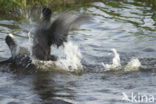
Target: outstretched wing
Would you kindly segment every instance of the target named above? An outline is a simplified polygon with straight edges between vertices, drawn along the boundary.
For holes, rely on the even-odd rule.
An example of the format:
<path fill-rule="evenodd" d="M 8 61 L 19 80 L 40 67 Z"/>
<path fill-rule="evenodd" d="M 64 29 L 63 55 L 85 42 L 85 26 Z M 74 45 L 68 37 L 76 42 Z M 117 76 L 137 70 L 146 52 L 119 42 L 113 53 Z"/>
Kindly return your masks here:
<path fill-rule="evenodd" d="M 56 19 L 52 24 L 50 27 L 51 32 L 50 30 L 51 45 L 52 44 L 56 44 L 59 48 L 59 46 L 63 45 L 63 43 L 67 41 L 68 32 L 71 30 L 76 29 L 81 25 L 79 24 L 81 24 L 90 19 L 90 16 L 83 14 L 81 14 L 77 15 L 73 13 L 74 14 L 70 13 L 64 13 L 62 14 L 58 17 Z"/>

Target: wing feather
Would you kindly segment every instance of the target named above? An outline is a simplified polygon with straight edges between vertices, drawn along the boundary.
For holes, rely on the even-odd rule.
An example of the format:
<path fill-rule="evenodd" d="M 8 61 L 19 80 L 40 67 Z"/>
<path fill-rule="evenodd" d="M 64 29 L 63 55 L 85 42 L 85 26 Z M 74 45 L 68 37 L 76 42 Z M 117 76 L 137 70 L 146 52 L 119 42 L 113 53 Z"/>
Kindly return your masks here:
<path fill-rule="evenodd" d="M 59 48 L 59 46 L 63 45 L 63 43 L 67 41 L 68 32 L 71 30 L 77 29 L 81 24 L 89 20 L 90 18 L 90 16 L 83 14 L 79 14 L 79 15 L 72 13 L 64 13 L 62 14 L 58 17 L 56 19 L 52 24 L 50 28 L 51 30 L 51 37 L 50 35 L 51 39 L 51 44 L 56 44 Z"/>

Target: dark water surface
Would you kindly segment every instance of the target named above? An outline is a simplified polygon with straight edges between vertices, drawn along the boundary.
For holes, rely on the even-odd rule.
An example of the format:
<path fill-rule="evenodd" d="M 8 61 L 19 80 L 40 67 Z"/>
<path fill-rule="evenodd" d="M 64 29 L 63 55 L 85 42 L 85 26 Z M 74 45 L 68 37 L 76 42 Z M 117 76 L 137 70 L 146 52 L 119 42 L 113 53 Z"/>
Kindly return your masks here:
<path fill-rule="evenodd" d="M 24 74 L 8 72 L 0 72 L 0 104 L 64 104 L 68 103 L 85 104 L 132 104 L 132 103 L 137 104 L 140 102 L 142 104 L 156 104 L 156 83 L 155 85 L 156 77 L 156 39 L 156 6 L 152 2 L 152 0 L 148 1 L 136 0 L 102 0 L 100 1 L 92 1 L 88 3 L 85 3 L 63 7 L 62 6 L 63 11 L 68 10 L 73 10 L 83 12 L 92 15 L 93 19 L 81 26 L 79 30 L 71 34 L 69 38 L 69 41 L 75 44 L 79 47 L 82 57 L 81 61 L 84 68 L 82 73 L 78 74 L 67 72 L 58 72 L 42 71 L 31 74 Z M 23 14 L 23 17 L 13 16 L 15 15 L 9 16 L 0 14 L 0 57 L 10 57 L 10 52 L 4 41 L 6 35 L 10 33 L 14 34 L 18 43 L 22 46 L 29 47 L 28 38 L 27 34 L 33 29 L 39 21 L 40 13 L 40 9 L 34 9 Z M 118 71 L 105 71 L 104 64 L 112 64 L 112 59 L 114 56 L 111 50 L 112 48 L 116 49 L 120 57 L 122 69 Z M 140 70 L 135 72 L 131 71 L 127 72 L 124 71 L 124 66 L 126 66 L 130 59 L 135 57 L 141 63 Z M 57 8 L 51 8 L 54 10 L 52 21 L 62 10 L 57 10 Z M 8 70 L 7 66 L 0 66 L 0 69 L 4 70 Z M 129 100 L 123 100 L 123 95 L 127 95 Z"/>

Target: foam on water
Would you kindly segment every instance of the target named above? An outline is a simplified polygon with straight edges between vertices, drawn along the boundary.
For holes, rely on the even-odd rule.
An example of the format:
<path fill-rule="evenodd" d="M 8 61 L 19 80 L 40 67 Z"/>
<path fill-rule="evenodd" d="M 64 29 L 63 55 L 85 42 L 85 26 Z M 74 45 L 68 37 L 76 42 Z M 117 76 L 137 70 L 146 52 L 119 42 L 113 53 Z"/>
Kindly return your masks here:
<path fill-rule="evenodd" d="M 102 63 L 103 67 L 104 67 L 104 71 L 109 71 L 113 70 L 114 71 L 118 70 L 122 70 L 126 72 L 133 71 L 139 71 L 139 67 L 141 66 L 141 61 L 140 63 L 139 59 L 135 58 L 132 58 L 128 63 L 126 66 L 121 66 L 120 61 L 120 56 L 118 52 L 117 53 L 116 49 L 111 49 L 114 54 L 114 58 L 112 60 L 112 64 L 106 64 Z"/>

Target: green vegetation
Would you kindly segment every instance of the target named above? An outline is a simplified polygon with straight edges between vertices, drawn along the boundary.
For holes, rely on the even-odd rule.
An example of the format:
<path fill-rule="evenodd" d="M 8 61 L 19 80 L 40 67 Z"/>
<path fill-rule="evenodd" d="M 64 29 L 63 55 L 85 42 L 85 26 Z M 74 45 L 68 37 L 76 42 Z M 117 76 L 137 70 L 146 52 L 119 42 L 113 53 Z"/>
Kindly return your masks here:
<path fill-rule="evenodd" d="M 33 6 L 37 7 L 48 6 L 54 5 L 52 6 L 61 5 L 76 4 L 78 2 L 84 2 L 82 3 L 87 2 L 93 1 L 92 2 L 95 0 L 0 0 L 0 8 L 1 6 L 0 11 L 1 13 L 5 13 L 7 12 L 14 11 L 18 12 L 16 11 L 20 9 L 19 8 L 21 9 L 35 7 Z"/>
<path fill-rule="evenodd" d="M 27 7 L 38 6 L 43 6 L 43 5 L 47 6 L 54 2 L 54 1 L 59 3 L 60 2 L 65 2 L 62 0 L 0 0 L 0 5 L 1 9 L 0 7 L 0 12 L 5 12 L 17 10 L 19 8 L 27 8 L 25 7 L 29 8 Z"/>
<path fill-rule="evenodd" d="M 1 8 L 10 9 L 10 10 L 15 8 L 18 7 L 25 8 L 23 7 L 28 7 L 34 5 L 38 5 L 39 6 L 44 5 L 48 5 L 55 2 L 58 3 L 72 2 L 75 0 L 0 0 L 0 4 Z"/>
<path fill-rule="evenodd" d="M 25 7 L 26 5 L 26 0 L 0 0 L 0 8 L 1 6 L 0 10 L 1 12 L 5 12 L 15 10 L 15 8 L 20 7 Z"/>
<path fill-rule="evenodd" d="M 101 0 L 0 0 L 0 15 L 1 13 L 0 19 L 14 19 L 19 20 L 23 18 L 24 17 L 30 17 L 28 16 L 34 17 L 38 15 L 36 14 L 40 14 L 40 12 L 41 8 L 45 7 L 49 7 L 54 12 L 60 12 L 64 11 L 69 10 L 79 11 L 79 8 L 83 8 L 83 10 L 88 10 L 85 8 L 87 8 L 94 2 L 99 1 Z"/>
<path fill-rule="evenodd" d="M 26 8 L 30 8 L 36 6 L 34 7 L 50 6 L 58 6 L 56 7 L 60 6 L 59 7 L 63 5 L 63 6 L 68 5 L 68 7 L 70 3 L 70 5 L 73 4 L 81 4 L 79 3 L 83 4 L 82 3 L 84 4 L 92 2 L 100 1 L 102 0 L 0 0 L 0 12 L 3 13 L 4 13 L 12 11 L 16 11 L 20 8 L 21 9 Z M 139 0 L 135 0 L 136 2 L 141 1 L 139 2 L 144 2 L 148 4 L 156 6 L 156 0 L 143 0 L 145 1 Z M 121 0 L 123 1 L 125 0 Z"/>

